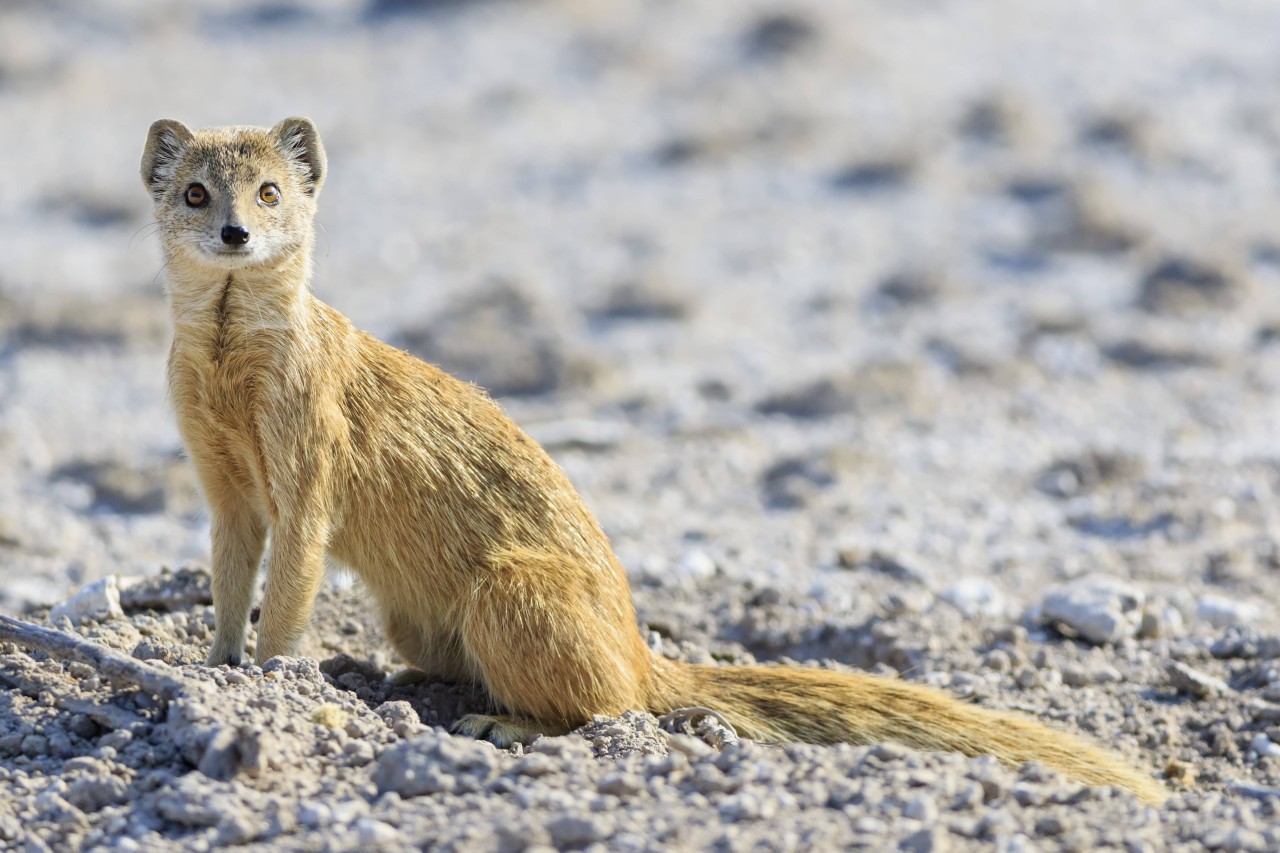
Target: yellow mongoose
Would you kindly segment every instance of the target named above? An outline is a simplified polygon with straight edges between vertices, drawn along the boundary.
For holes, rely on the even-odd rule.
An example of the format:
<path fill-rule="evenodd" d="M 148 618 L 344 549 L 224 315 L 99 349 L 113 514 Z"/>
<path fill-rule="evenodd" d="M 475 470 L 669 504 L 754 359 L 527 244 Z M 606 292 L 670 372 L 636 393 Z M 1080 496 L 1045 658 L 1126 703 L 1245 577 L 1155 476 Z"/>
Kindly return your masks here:
<path fill-rule="evenodd" d="M 456 730 L 506 745 L 537 733 L 562 734 L 598 715 L 640 709 L 662 714 L 688 706 L 705 706 L 719 713 L 745 737 L 773 742 L 868 743 L 891 740 L 922 749 L 993 755 L 1011 765 L 1035 759 L 1083 782 L 1121 786 L 1154 803 L 1167 797 L 1162 786 L 1101 750 L 1027 719 L 967 705 L 936 691 L 889 679 L 800 668 L 691 666 L 653 655 L 639 633 L 626 577 L 601 529 L 556 464 L 481 391 L 354 328 L 345 317 L 313 297 L 309 288 L 316 197 L 326 176 L 326 157 L 312 121 L 290 117 L 269 130 L 241 126 L 194 131 L 167 119 L 151 125 L 141 163 L 141 176 L 156 205 L 175 326 L 167 379 L 179 426 L 211 511 L 214 602 L 218 619 L 209 665 L 239 663 L 254 585 L 268 529 L 272 537 L 256 652 L 258 662 L 294 651 L 321 585 L 326 552 L 356 571 L 378 602 L 393 646 L 408 662 L 432 677 L 479 682 L 508 716 L 466 716 Z"/>

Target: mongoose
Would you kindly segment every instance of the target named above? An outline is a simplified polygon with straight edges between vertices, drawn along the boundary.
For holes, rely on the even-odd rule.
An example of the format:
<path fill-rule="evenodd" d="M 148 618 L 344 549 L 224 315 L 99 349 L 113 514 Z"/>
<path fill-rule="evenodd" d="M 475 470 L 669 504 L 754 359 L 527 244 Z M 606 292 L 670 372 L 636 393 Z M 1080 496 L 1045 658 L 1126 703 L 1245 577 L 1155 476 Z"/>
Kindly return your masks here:
<path fill-rule="evenodd" d="M 880 677 L 780 666 L 723 667 L 683 664 L 653 654 L 639 632 L 627 579 L 605 535 L 561 470 L 483 391 L 366 334 L 310 293 L 315 203 L 326 176 L 326 157 L 314 123 L 295 116 L 271 128 L 227 127 L 194 132 L 175 120 L 152 124 L 141 160 L 141 179 L 155 201 L 174 327 L 167 380 L 179 427 L 211 513 L 213 594 L 217 623 L 208 665 L 240 663 L 253 591 L 268 531 L 271 537 L 255 660 L 294 653 L 324 575 L 326 553 L 357 572 L 379 606 L 391 644 L 406 661 L 429 677 L 479 683 L 505 714 L 465 716 L 454 730 L 506 746 L 538 734 L 564 734 L 596 716 L 638 708 L 662 715 L 693 705 L 713 709 L 745 737 L 769 742 L 868 743 L 893 740 L 919 749 L 993 755 L 1011 766 L 1035 759 L 1082 782 L 1124 787 L 1150 803 L 1167 797 L 1161 785 L 1102 750 L 1023 717 L 968 705 L 935 690 Z"/>

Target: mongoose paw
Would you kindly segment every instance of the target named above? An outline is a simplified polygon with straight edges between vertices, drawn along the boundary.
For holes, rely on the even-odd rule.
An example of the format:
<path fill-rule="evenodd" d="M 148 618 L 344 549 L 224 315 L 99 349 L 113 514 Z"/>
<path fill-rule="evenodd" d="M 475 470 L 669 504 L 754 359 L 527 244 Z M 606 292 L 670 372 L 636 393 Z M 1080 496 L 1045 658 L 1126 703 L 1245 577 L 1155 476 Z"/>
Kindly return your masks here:
<path fill-rule="evenodd" d="M 222 665 L 226 665 L 235 668 L 239 668 L 242 664 L 242 652 L 237 652 L 225 653 L 216 651 L 212 651 L 205 662 L 207 666 L 214 667 Z"/>
<path fill-rule="evenodd" d="M 461 718 L 450 727 L 451 733 L 469 736 L 479 740 L 485 740 L 500 748 L 506 748 L 517 742 L 522 743 L 528 742 L 534 736 L 542 733 L 541 727 L 537 726 L 530 720 L 509 716 L 497 716 L 477 714 L 469 714 Z"/>
<path fill-rule="evenodd" d="M 428 680 L 429 676 L 422 670 L 410 667 L 402 669 L 387 676 L 384 682 L 389 686 L 400 686 L 405 687 L 420 684 Z"/>

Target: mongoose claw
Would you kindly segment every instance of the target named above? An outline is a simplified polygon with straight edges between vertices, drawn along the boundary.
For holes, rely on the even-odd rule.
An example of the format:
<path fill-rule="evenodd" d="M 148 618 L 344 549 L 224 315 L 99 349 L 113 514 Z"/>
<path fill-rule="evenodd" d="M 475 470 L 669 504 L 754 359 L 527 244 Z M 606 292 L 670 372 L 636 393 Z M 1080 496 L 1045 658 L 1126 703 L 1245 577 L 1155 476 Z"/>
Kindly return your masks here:
<path fill-rule="evenodd" d="M 385 683 L 389 686 L 393 686 L 406 687 L 420 684 L 428 680 L 428 675 L 421 670 L 409 667 L 390 674 L 385 679 Z"/>
<path fill-rule="evenodd" d="M 541 731 L 529 722 L 516 717 L 470 714 L 464 716 L 451 725 L 449 731 L 454 734 L 463 735 L 486 741 L 500 748 L 506 749 L 516 742 L 525 743 Z"/>
<path fill-rule="evenodd" d="M 737 740 L 739 737 L 735 729 L 722 714 L 712 709 L 700 706 L 690 706 L 672 710 L 659 718 L 659 724 L 663 730 L 675 734 L 691 734 L 696 735 L 694 723 L 700 718 L 710 717 L 728 732 L 732 740 Z"/>

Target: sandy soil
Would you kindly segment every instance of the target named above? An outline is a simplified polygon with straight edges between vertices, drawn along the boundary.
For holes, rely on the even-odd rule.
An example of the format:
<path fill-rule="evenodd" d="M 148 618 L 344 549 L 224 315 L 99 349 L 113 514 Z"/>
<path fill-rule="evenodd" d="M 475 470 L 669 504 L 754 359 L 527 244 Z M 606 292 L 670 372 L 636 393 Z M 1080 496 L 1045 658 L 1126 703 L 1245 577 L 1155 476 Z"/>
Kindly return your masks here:
<path fill-rule="evenodd" d="M 112 575 L 127 579 L 118 615 L 52 623 L 184 677 L 190 692 L 167 705 L 27 648 L 0 644 L 0 840 L 16 849 L 397 849 L 426 843 L 454 849 L 728 849 L 1273 850 L 1280 846 L 1280 553 L 1275 542 L 1280 478 L 1280 102 L 1280 15 L 1269 2 L 838 2 L 331 0 L 312 2 L 9 2 L 0 11 L 0 610 L 38 620 L 78 587 Z M 305 658 L 235 672 L 198 667 L 209 638 L 207 527 L 162 391 L 169 319 L 137 161 L 150 120 L 268 125 L 291 113 L 313 116 L 329 150 L 315 290 L 361 326 L 488 388 L 556 456 L 599 516 L 632 576 L 640 617 L 657 649 L 688 660 L 794 661 L 881 671 L 1089 735 L 1160 775 L 1179 793 L 1161 810 L 1029 768 L 882 747 L 777 749 L 727 741 L 722 730 L 672 737 L 638 714 L 506 753 L 439 730 L 482 699 L 461 685 L 386 686 L 395 666 L 356 587 L 339 574 L 321 602 Z"/>

